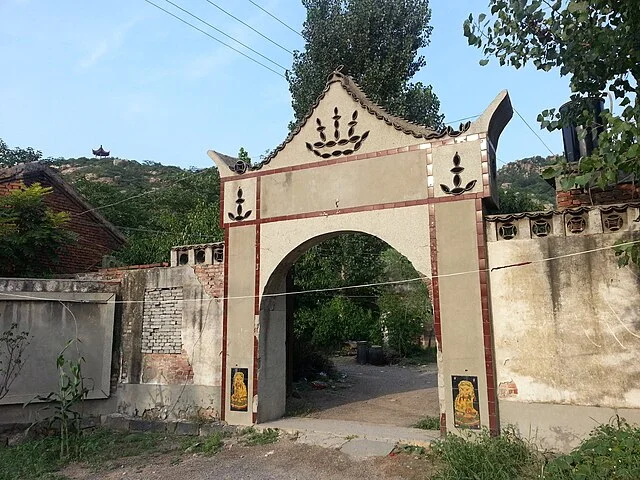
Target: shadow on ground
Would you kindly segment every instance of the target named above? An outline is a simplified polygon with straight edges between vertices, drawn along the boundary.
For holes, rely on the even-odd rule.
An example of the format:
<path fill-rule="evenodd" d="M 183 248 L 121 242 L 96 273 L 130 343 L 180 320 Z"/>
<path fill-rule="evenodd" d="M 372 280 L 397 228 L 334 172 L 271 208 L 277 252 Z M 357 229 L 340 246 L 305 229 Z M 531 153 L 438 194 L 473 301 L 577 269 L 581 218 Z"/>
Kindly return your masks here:
<path fill-rule="evenodd" d="M 361 365 L 356 363 L 355 357 L 335 357 L 333 359 L 341 378 L 335 382 L 329 382 L 329 387 L 322 389 L 314 389 L 312 385 L 304 383 L 296 385 L 296 395 L 301 398 L 289 397 L 287 406 L 288 414 L 323 419 L 345 420 L 406 427 L 414 425 L 417 421 L 426 416 L 439 416 L 439 409 L 437 389 L 437 366 L 433 364 L 422 366 L 405 366 L 389 365 L 385 366 Z"/>

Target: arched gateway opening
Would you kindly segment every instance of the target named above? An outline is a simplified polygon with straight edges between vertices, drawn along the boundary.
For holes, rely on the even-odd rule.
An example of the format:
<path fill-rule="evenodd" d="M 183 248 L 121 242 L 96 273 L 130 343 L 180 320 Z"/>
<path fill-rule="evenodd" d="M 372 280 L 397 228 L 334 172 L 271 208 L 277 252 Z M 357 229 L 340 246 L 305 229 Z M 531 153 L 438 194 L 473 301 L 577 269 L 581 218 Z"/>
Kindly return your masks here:
<path fill-rule="evenodd" d="M 409 259 L 417 271 L 430 278 L 438 352 L 441 425 L 450 431 L 460 426 L 498 430 L 495 375 L 483 211 L 486 205 L 495 202 L 496 149 L 499 135 L 513 114 L 507 92 L 501 93 L 475 122 L 434 131 L 392 116 L 370 101 L 351 79 L 335 71 L 311 112 L 297 125 L 288 138 L 257 166 L 212 151 L 208 152 L 221 171 L 222 224 L 225 231 L 225 287 L 224 291 L 222 417 L 231 424 L 248 424 L 280 417 L 284 412 L 286 385 L 286 351 L 283 347 L 287 297 L 269 294 L 286 291 L 286 272 L 297 256 L 315 242 L 346 231 L 368 233 L 383 240 Z"/>
<path fill-rule="evenodd" d="M 267 393 L 267 400 L 258 403 L 257 421 L 261 422 L 279 418 L 285 413 L 285 407 L 292 401 L 291 392 L 295 372 L 300 366 L 302 354 L 301 349 L 317 348 L 317 344 L 294 334 L 294 313 L 300 312 L 300 304 L 304 298 L 294 283 L 301 273 L 301 265 L 296 263 L 305 254 L 317 246 L 324 246 L 332 239 L 369 241 L 377 247 L 375 251 L 358 251 L 364 258 L 354 258 L 348 263 L 364 266 L 377 264 L 380 274 L 384 263 L 382 257 L 394 259 L 395 265 L 412 273 L 404 279 L 415 281 L 387 286 L 384 293 L 378 288 L 358 287 L 364 282 L 356 280 L 347 283 L 347 289 L 325 287 L 328 291 L 316 293 L 323 296 L 325 304 L 333 300 L 346 303 L 352 307 L 350 314 L 373 313 L 360 328 L 352 324 L 348 331 L 359 331 L 354 338 L 341 336 L 341 340 L 371 340 L 386 327 L 380 323 L 380 313 L 369 310 L 358 311 L 358 305 L 373 304 L 376 311 L 380 308 L 379 300 L 387 300 L 387 309 L 389 297 L 406 298 L 408 292 L 415 292 L 424 287 L 415 282 L 423 282 L 430 286 L 430 280 L 426 274 L 415 270 L 408 258 L 379 236 L 392 237 L 384 232 L 375 232 L 336 231 L 313 237 L 299 245 L 286 255 L 275 269 L 266 283 L 262 296 L 259 321 L 258 382 L 258 391 Z M 340 323 L 354 319 L 345 319 L 341 322 L 334 316 L 323 321 L 334 331 L 322 338 L 330 337 L 329 342 L 346 331 Z M 432 415 L 439 414 L 438 400 L 431 398 L 432 405 L 426 405 L 427 399 L 422 399 L 426 403 L 419 410 Z M 428 250 L 423 252 L 414 248 L 407 251 L 416 263 L 421 261 L 420 255 L 428 255 Z M 384 391 L 400 393 L 380 386 L 369 386 L 380 397 Z M 413 337 L 405 339 L 406 344 L 412 344 L 425 331 L 421 328 Z M 350 275 L 353 271 L 343 264 L 344 256 L 338 260 L 343 270 L 342 274 Z M 429 310 L 429 296 L 425 293 L 419 300 L 424 302 L 425 312 Z M 402 419 L 386 418 L 379 423 L 402 423 Z M 421 320 L 431 326 L 432 318 L 427 313 Z M 392 324 L 390 346 L 396 347 L 393 336 L 395 332 Z M 417 422 L 421 415 L 417 414 L 406 426 Z M 376 423 L 370 414 L 366 422 Z M 419 390 L 418 385 L 412 385 L 410 390 Z M 331 286 L 343 284 L 336 279 Z M 422 262 L 423 269 L 428 266 L 423 257 Z M 355 391 L 355 398 L 365 393 Z M 310 315 L 318 315 L 318 311 L 311 310 Z M 315 253 L 332 255 L 330 251 Z M 338 418 L 344 418 L 344 414 L 337 413 Z M 355 253 L 356 249 L 351 248 L 349 253 Z M 408 248 L 406 242 L 400 248 Z M 349 360 L 355 364 L 355 357 Z M 373 368 L 378 373 L 380 368 Z M 340 271 L 335 276 L 340 277 Z"/>

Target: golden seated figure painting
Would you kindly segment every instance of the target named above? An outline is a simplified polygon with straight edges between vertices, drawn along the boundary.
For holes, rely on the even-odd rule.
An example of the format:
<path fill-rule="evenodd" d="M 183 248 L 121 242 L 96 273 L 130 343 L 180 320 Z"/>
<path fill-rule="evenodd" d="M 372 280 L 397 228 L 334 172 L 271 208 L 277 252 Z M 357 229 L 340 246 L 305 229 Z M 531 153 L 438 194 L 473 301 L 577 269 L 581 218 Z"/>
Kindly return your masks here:
<path fill-rule="evenodd" d="M 457 377 L 452 377 L 453 383 L 453 395 L 455 399 L 454 403 L 455 415 L 454 423 L 456 427 L 476 429 L 480 428 L 480 415 L 478 410 L 477 387 L 477 377 Z"/>
<path fill-rule="evenodd" d="M 247 411 L 248 405 L 247 380 L 248 369 L 244 368 L 234 368 L 232 371 L 232 388 L 230 406 L 232 411 Z"/>

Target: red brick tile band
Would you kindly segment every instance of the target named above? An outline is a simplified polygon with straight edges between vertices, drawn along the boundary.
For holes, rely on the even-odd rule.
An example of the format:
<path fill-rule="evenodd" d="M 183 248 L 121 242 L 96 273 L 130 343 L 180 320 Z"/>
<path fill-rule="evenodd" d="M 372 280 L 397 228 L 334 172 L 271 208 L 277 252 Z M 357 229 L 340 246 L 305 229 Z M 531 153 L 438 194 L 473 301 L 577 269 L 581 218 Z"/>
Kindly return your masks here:
<path fill-rule="evenodd" d="M 497 393 L 495 381 L 495 370 L 491 318 L 489 303 L 489 291 L 488 272 L 480 270 L 479 275 L 482 310 L 482 325 L 483 333 L 488 407 L 490 432 L 494 435 L 499 434 L 498 416 L 497 407 Z M 487 263 L 486 252 L 486 238 L 484 230 L 483 208 L 481 199 L 476 199 L 476 220 L 478 259 L 479 269 L 486 268 Z"/>

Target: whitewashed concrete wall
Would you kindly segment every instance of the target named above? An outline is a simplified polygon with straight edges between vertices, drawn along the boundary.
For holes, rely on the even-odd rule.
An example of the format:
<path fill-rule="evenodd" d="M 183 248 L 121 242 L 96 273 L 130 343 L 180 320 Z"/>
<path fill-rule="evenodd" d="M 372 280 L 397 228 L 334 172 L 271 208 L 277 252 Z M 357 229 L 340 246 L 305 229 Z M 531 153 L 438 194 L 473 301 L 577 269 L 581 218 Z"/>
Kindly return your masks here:
<path fill-rule="evenodd" d="M 606 422 L 617 413 L 631 421 L 640 421 L 640 275 L 634 267 L 618 268 L 613 250 L 606 248 L 621 240 L 640 240 L 639 208 L 630 206 L 580 209 L 547 215 L 489 217 L 486 223 L 490 274 L 491 304 L 496 355 L 496 367 L 501 425 L 516 424 L 524 435 L 529 436 L 546 447 L 568 450 L 600 422 Z"/>

